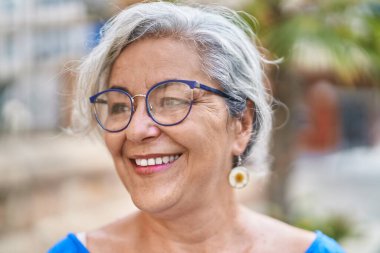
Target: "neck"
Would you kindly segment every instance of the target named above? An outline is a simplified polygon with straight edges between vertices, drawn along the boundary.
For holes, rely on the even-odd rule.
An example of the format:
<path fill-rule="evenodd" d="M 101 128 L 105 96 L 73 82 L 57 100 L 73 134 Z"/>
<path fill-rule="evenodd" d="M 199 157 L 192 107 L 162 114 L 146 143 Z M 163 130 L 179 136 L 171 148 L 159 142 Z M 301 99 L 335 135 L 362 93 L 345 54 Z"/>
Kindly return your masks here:
<path fill-rule="evenodd" d="M 194 207 L 191 209 L 178 211 L 176 215 L 154 215 L 142 212 L 140 216 L 140 220 L 143 227 L 143 232 L 144 238 L 148 238 L 151 243 L 157 247 L 159 244 L 162 249 L 168 249 L 164 252 L 179 252 L 183 251 L 188 252 L 207 252 L 207 247 L 215 253 L 215 245 L 221 245 L 221 242 L 226 242 L 232 238 L 232 234 L 236 235 L 239 228 L 238 221 L 239 208 L 232 190 L 228 196 L 224 195 L 222 199 L 215 199 L 202 207 Z"/>

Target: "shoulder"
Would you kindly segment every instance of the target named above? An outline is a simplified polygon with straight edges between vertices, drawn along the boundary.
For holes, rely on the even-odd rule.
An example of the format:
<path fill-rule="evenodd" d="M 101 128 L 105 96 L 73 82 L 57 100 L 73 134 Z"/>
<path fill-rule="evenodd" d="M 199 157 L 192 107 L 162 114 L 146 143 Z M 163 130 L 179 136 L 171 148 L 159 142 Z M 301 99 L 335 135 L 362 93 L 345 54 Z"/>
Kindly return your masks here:
<path fill-rule="evenodd" d="M 89 252 L 81 243 L 74 234 L 70 233 L 65 238 L 61 240 L 48 250 L 48 253 L 89 253 Z"/>
<path fill-rule="evenodd" d="M 317 230 L 316 235 L 317 235 L 315 240 L 314 241 L 310 246 L 306 253 L 344 253 L 344 251 L 341 247 L 336 241 L 329 237 L 325 235 L 321 232 Z"/>
<path fill-rule="evenodd" d="M 290 225 L 270 217 L 249 211 L 246 211 L 246 220 L 248 220 L 247 224 L 252 235 L 252 239 L 256 245 L 255 247 L 257 252 L 278 252 L 280 248 L 282 252 L 301 253 L 305 253 L 313 243 L 317 236 L 316 233 L 304 230 Z M 312 253 L 311 251 L 306 253 Z"/>

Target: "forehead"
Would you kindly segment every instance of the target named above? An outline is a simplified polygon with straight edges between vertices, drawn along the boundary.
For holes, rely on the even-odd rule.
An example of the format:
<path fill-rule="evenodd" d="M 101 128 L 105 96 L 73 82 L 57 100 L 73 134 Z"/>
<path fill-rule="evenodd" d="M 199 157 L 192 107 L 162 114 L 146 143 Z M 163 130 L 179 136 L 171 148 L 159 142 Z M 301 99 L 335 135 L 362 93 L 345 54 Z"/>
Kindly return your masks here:
<path fill-rule="evenodd" d="M 182 41 L 171 38 L 146 38 L 134 42 L 125 48 L 117 58 L 114 63 L 111 69 L 109 83 L 110 86 L 124 86 L 131 90 L 132 89 L 146 88 L 151 86 L 156 83 L 170 79 L 186 79 L 202 81 L 206 81 L 207 75 L 201 69 L 201 63 L 200 58 L 195 48 L 189 44 Z"/>

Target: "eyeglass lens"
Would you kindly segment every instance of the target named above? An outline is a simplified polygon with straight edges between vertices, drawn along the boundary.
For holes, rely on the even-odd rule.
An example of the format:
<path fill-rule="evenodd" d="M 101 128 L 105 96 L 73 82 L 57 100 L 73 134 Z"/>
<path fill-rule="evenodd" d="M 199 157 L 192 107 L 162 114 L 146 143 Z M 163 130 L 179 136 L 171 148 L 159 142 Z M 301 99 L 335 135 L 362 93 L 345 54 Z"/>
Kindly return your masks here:
<path fill-rule="evenodd" d="M 148 114 L 155 122 L 161 125 L 174 125 L 179 123 L 185 119 L 189 113 L 191 109 L 193 97 L 193 91 L 186 83 L 176 82 L 167 82 L 156 86 L 148 92 L 146 100 L 147 102 Z M 115 131 L 119 131 L 127 127 L 131 119 L 133 112 L 133 98 L 129 95 L 120 91 L 112 90 L 103 93 L 97 97 L 94 103 L 96 117 L 100 125 L 106 130 L 114 132 Z"/>

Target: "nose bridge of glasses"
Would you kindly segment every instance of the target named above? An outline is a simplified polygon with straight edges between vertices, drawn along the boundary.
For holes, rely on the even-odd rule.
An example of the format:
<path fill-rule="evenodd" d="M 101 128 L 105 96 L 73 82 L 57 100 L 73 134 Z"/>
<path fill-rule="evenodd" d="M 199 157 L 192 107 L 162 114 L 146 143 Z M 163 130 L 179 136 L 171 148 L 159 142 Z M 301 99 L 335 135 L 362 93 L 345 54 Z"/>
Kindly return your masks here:
<path fill-rule="evenodd" d="M 132 100 L 134 103 L 134 99 L 137 97 L 146 97 L 146 94 L 137 94 L 133 96 L 132 95 Z"/>
<path fill-rule="evenodd" d="M 140 97 L 144 97 L 145 98 L 144 103 L 145 105 L 145 101 L 147 96 L 146 94 L 138 94 L 134 95 L 133 97 L 131 97 L 133 105 L 135 106 L 133 107 L 136 107 L 135 100 L 135 98 Z M 153 108 L 148 108 L 151 109 Z"/>

